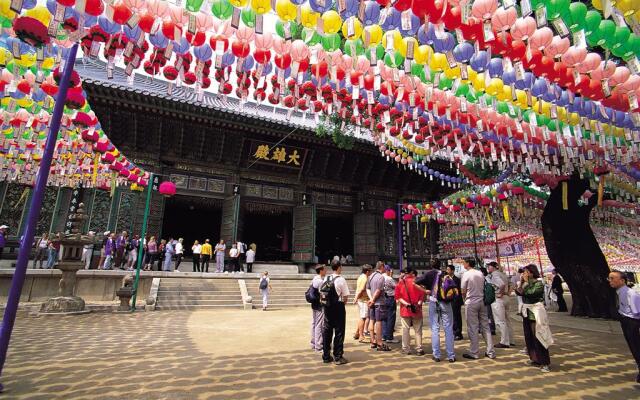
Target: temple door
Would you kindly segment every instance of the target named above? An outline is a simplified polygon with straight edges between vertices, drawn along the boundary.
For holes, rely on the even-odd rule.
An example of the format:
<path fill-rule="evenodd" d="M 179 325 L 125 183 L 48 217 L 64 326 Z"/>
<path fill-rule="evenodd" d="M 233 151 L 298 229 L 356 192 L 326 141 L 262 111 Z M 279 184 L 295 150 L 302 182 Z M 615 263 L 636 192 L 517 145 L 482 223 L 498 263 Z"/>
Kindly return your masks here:
<path fill-rule="evenodd" d="M 314 262 L 315 250 L 316 215 L 315 205 L 294 206 L 293 213 L 292 261 L 299 263 L 310 263 Z"/>

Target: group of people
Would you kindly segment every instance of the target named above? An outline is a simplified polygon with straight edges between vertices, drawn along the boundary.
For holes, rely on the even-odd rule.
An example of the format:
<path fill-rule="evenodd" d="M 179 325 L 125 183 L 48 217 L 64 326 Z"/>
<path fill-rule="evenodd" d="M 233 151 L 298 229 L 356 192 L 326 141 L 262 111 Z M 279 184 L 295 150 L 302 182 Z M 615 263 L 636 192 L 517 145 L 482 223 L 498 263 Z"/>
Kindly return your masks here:
<path fill-rule="evenodd" d="M 223 239 L 220 239 L 218 243 L 213 248 L 209 239 L 206 239 L 202 245 L 197 239 L 192 246 L 193 260 L 193 272 L 209 272 L 209 266 L 212 259 L 215 256 L 216 267 L 215 272 L 230 272 L 232 273 L 245 272 L 243 266 L 246 262 L 246 272 L 251 273 L 255 261 L 256 249 L 256 245 L 253 243 L 247 247 L 245 243 L 238 241 L 232 244 L 227 253 L 227 247 Z M 227 254 L 229 257 L 227 263 L 225 260 Z"/>
<path fill-rule="evenodd" d="M 518 296 L 526 347 L 520 351 L 529 355 L 528 364 L 538 367 L 544 372 L 550 371 L 549 348 L 553 342 L 543 301 L 544 287 L 536 265 L 526 265 L 514 285 L 496 262 L 487 263 L 486 274 L 475 268 L 475 259 L 464 259 L 464 272 L 460 278 L 455 275 L 455 267 L 449 264 L 442 272 L 437 264 L 419 276 L 416 270 L 409 267 L 402 270 L 398 281 L 394 280 L 392 268 L 379 260 L 375 267 L 364 265 L 356 283 L 356 290 L 353 301 L 358 310 L 358 321 L 353 338 L 377 351 L 390 351 L 389 343 L 399 343 L 393 336 L 396 323 L 396 311 L 398 304 L 402 330 L 401 353 L 421 356 L 425 354 L 422 341 L 423 309 L 427 307 L 431 332 L 431 358 L 435 363 L 445 358 L 452 363 L 457 361 L 453 342 L 463 339 L 461 307 L 465 307 L 467 333 L 470 343 L 469 349 L 461 355 L 466 359 L 496 358 L 496 348 L 509 349 L 516 346 L 510 316 L 512 295 Z M 334 261 L 331 265 L 332 275 L 324 265 L 316 265 L 316 274 L 305 296 L 312 306 L 311 346 L 314 351 L 321 352 L 324 363 L 345 364 L 344 349 L 346 306 L 349 301 L 350 292 L 345 279 L 341 276 L 342 264 Z M 489 322 L 490 308 L 499 336 L 499 342 L 494 346 Z M 445 355 L 441 353 L 440 335 L 443 331 L 445 339 Z M 480 336 L 484 337 L 485 351 L 480 352 Z M 411 329 L 416 343 L 411 347 Z"/>
<path fill-rule="evenodd" d="M 33 268 L 41 268 L 52 269 L 56 264 L 58 260 L 61 245 L 62 233 L 52 234 L 45 233 L 35 242 L 35 251 L 33 263 Z"/>

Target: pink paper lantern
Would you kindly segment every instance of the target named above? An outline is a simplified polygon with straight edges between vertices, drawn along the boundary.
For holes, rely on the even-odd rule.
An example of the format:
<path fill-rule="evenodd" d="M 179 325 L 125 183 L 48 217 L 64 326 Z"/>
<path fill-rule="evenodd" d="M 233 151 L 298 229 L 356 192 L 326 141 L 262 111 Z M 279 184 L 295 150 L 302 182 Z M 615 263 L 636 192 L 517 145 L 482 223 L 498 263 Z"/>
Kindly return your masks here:
<path fill-rule="evenodd" d="M 391 209 L 388 209 L 384 211 L 384 219 L 390 221 L 392 221 L 396 219 L 396 214 L 395 210 Z"/>
<path fill-rule="evenodd" d="M 164 196 L 168 197 L 172 196 L 176 194 L 176 186 L 173 182 L 167 181 L 160 183 L 159 190 L 160 194 Z"/>

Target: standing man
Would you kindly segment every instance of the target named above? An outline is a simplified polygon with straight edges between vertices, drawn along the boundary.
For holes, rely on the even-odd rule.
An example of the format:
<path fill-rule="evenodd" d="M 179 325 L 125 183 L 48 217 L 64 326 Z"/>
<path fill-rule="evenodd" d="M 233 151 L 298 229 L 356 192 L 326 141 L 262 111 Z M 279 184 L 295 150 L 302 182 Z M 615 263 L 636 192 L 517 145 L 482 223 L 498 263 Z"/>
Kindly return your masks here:
<path fill-rule="evenodd" d="M 212 253 L 212 248 L 209 239 L 206 239 L 204 244 L 202 245 L 201 250 L 201 257 L 202 261 L 201 264 L 201 268 L 200 268 L 202 272 L 207 272 L 208 274 L 209 263 L 211 259 Z M 220 271 L 215 271 L 218 272 Z"/>
<path fill-rule="evenodd" d="M 139 235 L 135 235 L 132 240 L 130 240 L 128 247 L 128 253 L 127 258 L 128 270 L 134 270 L 137 265 L 138 251 L 140 244 L 140 239 Z"/>
<path fill-rule="evenodd" d="M 446 279 L 453 282 L 449 276 L 439 270 L 439 264 L 437 261 L 431 264 L 431 269 L 416 279 L 415 283 L 424 289 L 424 293 L 428 296 L 429 304 L 429 320 L 431 328 L 432 346 L 432 360 L 436 362 L 441 362 L 440 335 L 440 331 L 443 330 L 445 334 L 445 345 L 448 361 L 452 363 L 456 361 L 454 347 L 453 320 L 453 313 L 451 301 L 442 297 L 443 280 Z M 446 285 L 447 288 L 452 285 Z"/>
<path fill-rule="evenodd" d="M 391 343 L 399 343 L 399 341 L 393 338 L 393 335 L 396 322 L 396 309 L 397 305 L 395 295 L 396 282 L 392 276 L 393 272 L 390 265 L 385 265 L 384 274 L 385 283 L 384 285 L 385 299 L 386 317 L 382 325 L 382 337 L 384 342 Z"/>
<path fill-rule="evenodd" d="M 402 327 L 402 354 L 411 354 L 410 343 L 410 327 L 413 327 L 414 331 L 416 345 L 415 347 L 416 355 L 420 356 L 424 355 L 424 351 L 422 347 L 422 327 L 423 323 L 422 308 L 424 293 L 414 284 L 416 275 L 416 271 L 410 268 L 406 268 L 403 272 L 403 276 L 396 287 L 395 292 L 395 299 L 400 305 L 400 312 Z"/>
<path fill-rule="evenodd" d="M 386 314 L 384 284 L 385 280 L 384 275 L 384 264 L 381 260 L 376 263 L 376 271 L 371 274 L 368 281 L 368 287 L 370 300 L 367 304 L 369 308 L 369 315 L 370 321 L 369 328 L 371 340 L 371 349 L 375 349 L 378 351 L 390 351 L 390 349 L 382 340 L 382 323 L 386 318 Z"/>
<path fill-rule="evenodd" d="M 220 273 L 224 271 L 224 258 L 225 254 L 226 246 L 223 239 L 220 239 L 219 243 L 215 246 L 216 268 L 216 272 L 220 272 Z M 206 242 L 207 244 L 208 242 L 208 238 Z M 209 247 L 211 247 L 210 244 Z M 208 262 L 207 265 L 208 267 Z"/>
<path fill-rule="evenodd" d="M 247 273 L 251 273 L 253 264 L 255 261 L 255 251 L 256 245 L 252 244 L 248 250 L 247 249 L 246 255 Z"/>
<path fill-rule="evenodd" d="M 453 318 L 453 324 L 454 340 L 463 340 L 462 329 L 462 319 L 461 310 L 463 303 L 461 294 L 459 294 L 454 297 L 452 304 Z M 461 282 L 460 278 L 455 275 L 455 267 L 451 264 L 446 267 L 447 275 L 454 281 L 455 285 L 459 288 L 461 287 Z"/>
<path fill-rule="evenodd" d="M 179 273 L 179 266 L 183 258 L 184 253 L 183 238 L 179 238 L 177 242 L 175 244 L 175 252 L 176 256 L 175 263 L 175 271 Z"/>
<path fill-rule="evenodd" d="M 317 302 L 311 303 L 312 313 L 311 336 L 311 346 L 312 350 L 319 352 L 323 351 L 323 337 L 324 315 L 324 311 L 319 299 L 319 291 L 326 274 L 326 269 L 324 265 L 319 264 L 314 268 L 317 274 L 313 279 L 311 285 L 317 297 Z"/>
<path fill-rule="evenodd" d="M 610 286 L 616 290 L 616 294 L 618 307 L 617 309 L 620 316 L 620 322 L 625 339 L 634 358 L 638 367 L 639 372 L 636 378 L 636 382 L 640 384 L 640 294 L 627 286 L 627 279 L 623 272 L 617 271 L 611 271 L 608 278 Z"/>
<path fill-rule="evenodd" d="M 125 229 L 116 239 L 116 245 L 115 262 L 114 267 L 120 269 L 124 269 L 123 265 L 126 260 L 124 256 L 128 242 L 128 233 Z"/>
<path fill-rule="evenodd" d="M 492 313 L 495 321 L 496 327 L 500 334 L 500 342 L 494 347 L 499 348 L 509 348 L 513 340 L 513 330 L 507 312 L 507 304 L 509 299 L 508 288 L 508 280 L 504 274 L 499 270 L 497 262 L 494 261 L 487 264 L 487 268 L 488 274 L 486 278 L 487 282 L 494 286 L 496 299 L 491 305 Z"/>
<path fill-rule="evenodd" d="M 6 239 L 8 232 L 8 226 L 6 225 L 1 225 L 0 228 L 0 259 L 2 259 L 4 248 L 6 244 Z"/>
<path fill-rule="evenodd" d="M 484 287 L 485 277 L 481 271 L 474 269 L 475 261 L 473 258 L 466 258 L 463 263 L 465 271 L 461 279 L 461 285 L 462 295 L 465 302 L 466 310 L 467 333 L 471 342 L 469 351 L 463 354 L 463 358 L 474 359 L 479 359 L 479 331 L 481 331 L 487 346 L 485 356 L 491 359 L 495 359 L 495 354 L 489 325 L 487 308 L 484 302 Z"/>
<path fill-rule="evenodd" d="M 336 365 L 346 364 L 348 362 L 343 356 L 343 346 L 345 333 L 346 313 L 345 305 L 348 301 L 348 297 L 350 294 L 346 280 L 341 275 L 342 267 L 339 262 L 334 262 L 332 265 L 333 274 L 324 281 L 321 287 L 320 293 L 321 301 L 324 306 L 323 347 L 323 363 L 335 362 Z M 331 344 L 333 338 L 333 357 L 331 357 Z"/>
<path fill-rule="evenodd" d="M 94 244 L 91 243 L 83 245 L 83 250 L 81 260 L 85 265 L 84 269 L 89 269 L 90 267 L 92 256 L 93 254 Z M 38 252 L 42 247 L 42 240 L 44 239 L 46 243 L 46 240 L 43 235 L 37 245 Z M 95 239 L 95 232 L 89 230 L 88 235 L 91 239 Z M 35 267 L 35 259 L 34 261 L 34 269 Z"/>
<path fill-rule="evenodd" d="M 239 266 L 239 270 L 243 272 L 244 272 L 243 264 L 245 261 L 245 257 L 247 249 L 247 248 L 246 244 L 238 240 L 237 242 L 237 246 L 239 253 L 238 260 Z"/>
<path fill-rule="evenodd" d="M 234 273 L 239 272 L 240 269 L 239 264 L 239 259 L 240 253 L 237 244 L 232 244 L 232 248 L 231 248 L 229 253 L 230 259 L 230 266 L 229 268 L 233 274 Z"/>
<path fill-rule="evenodd" d="M 116 251 L 116 246 L 115 233 L 111 233 L 105 242 L 104 249 L 104 254 L 105 256 L 103 268 L 104 270 L 108 270 L 112 268 L 113 260 L 114 255 Z"/>
<path fill-rule="evenodd" d="M 369 312 L 367 304 L 369 300 L 366 288 L 368 279 L 371 273 L 372 269 L 371 265 L 365 264 L 362 268 L 362 272 L 358 278 L 356 284 L 356 292 L 354 298 L 354 304 L 356 304 L 358 308 L 358 314 L 359 316 L 355 334 L 354 335 L 355 340 L 359 339 L 361 343 L 365 343 L 365 329 L 368 325 L 368 316 Z"/>
<path fill-rule="evenodd" d="M 172 271 L 172 260 L 174 253 L 175 255 L 175 250 L 174 248 L 175 244 L 173 238 L 169 238 L 165 246 L 165 257 L 163 261 L 163 265 L 162 270 L 168 272 Z"/>
<path fill-rule="evenodd" d="M 564 289 L 562 285 L 563 281 L 557 273 L 555 269 L 553 271 L 553 278 L 551 286 L 552 291 L 557 297 L 558 308 L 558 312 L 567 312 L 568 310 L 567 305 L 563 296 Z"/>

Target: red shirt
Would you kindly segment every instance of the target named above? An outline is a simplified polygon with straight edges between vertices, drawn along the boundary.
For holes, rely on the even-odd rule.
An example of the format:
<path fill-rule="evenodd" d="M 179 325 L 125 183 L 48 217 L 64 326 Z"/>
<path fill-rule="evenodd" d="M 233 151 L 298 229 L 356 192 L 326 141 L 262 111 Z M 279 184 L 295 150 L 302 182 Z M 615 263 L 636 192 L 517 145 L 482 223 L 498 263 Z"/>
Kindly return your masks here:
<path fill-rule="evenodd" d="M 398 282 L 395 289 L 395 297 L 397 302 L 400 298 L 401 299 L 416 306 L 416 312 L 414 313 L 406 306 L 400 303 L 400 313 L 401 317 L 422 317 L 422 305 L 418 305 L 418 301 L 422 300 L 425 294 L 414 286 L 414 275 L 409 275 Z"/>

